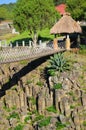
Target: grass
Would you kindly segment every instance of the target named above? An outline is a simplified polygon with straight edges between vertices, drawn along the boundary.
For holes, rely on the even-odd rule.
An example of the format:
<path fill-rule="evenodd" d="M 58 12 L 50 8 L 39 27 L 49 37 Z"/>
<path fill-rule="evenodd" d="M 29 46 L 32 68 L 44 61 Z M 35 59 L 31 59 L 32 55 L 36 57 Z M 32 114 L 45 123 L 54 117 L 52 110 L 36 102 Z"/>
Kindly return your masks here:
<path fill-rule="evenodd" d="M 50 122 L 51 117 L 46 117 L 40 121 L 38 125 L 40 127 L 47 126 L 51 123 Z"/>
<path fill-rule="evenodd" d="M 84 121 L 83 123 L 83 127 L 84 125 L 86 128 L 86 121 Z"/>
<path fill-rule="evenodd" d="M 70 105 L 70 109 L 75 109 L 75 106 L 74 105 Z"/>
<path fill-rule="evenodd" d="M 43 29 L 43 30 L 38 32 L 40 37 L 41 39 L 42 37 L 42 41 L 43 41 L 53 40 L 54 37 L 55 36 L 50 34 L 50 29 L 46 28 L 47 29 Z"/>
<path fill-rule="evenodd" d="M 80 45 L 79 55 L 80 54 L 86 55 L 86 45 Z"/>
<path fill-rule="evenodd" d="M 45 109 L 49 112 L 53 112 L 56 113 L 57 111 L 54 106 L 51 106 Z"/>
<path fill-rule="evenodd" d="M 44 115 L 37 114 L 34 120 L 34 122 L 36 122 L 42 120 L 44 117 Z"/>
<path fill-rule="evenodd" d="M 29 31 L 26 31 L 20 34 L 7 34 L 3 36 L 0 37 L 3 41 L 4 39 L 8 42 L 6 43 L 10 43 L 11 40 L 12 42 L 26 40 L 24 41 L 28 40 L 28 42 L 30 38 L 31 40 L 31 36 L 29 35 Z M 55 36 L 50 34 L 50 29 L 46 28 L 47 29 L 44 29 L 40 31 L 41 30 L 38 31 L 39 39 L 40 40 L 41 38 L 42 42 L 46 41 L 53 40 L 54 37 Z"/>
<path fill-rule="evenodd" d="M 26 123 L 30 120 L 31 120 L 30 116 L 29 115 L 25 117 L 24 122 Z"/>
<path fill-rule="evenodd" d="M 39 81 L 35 84 L 41 87 L 43 86 L 43 82 Z"/>
<path fill-rule="evenodd" d="M 62 89 L 62 84 L 60 83 L 58 83 L 53 86 L 55 90 L 56 89 Z"/>
<path fill-rule="evenodd" d="M 32 102 L 33 106 L 34 105 L 36 104 L 36 100 L 33 96 L 27 99 Z"/>
<path fill-rule="evenodd" d="M 23 130 L 24 126 L 23 124 L 19 124 L 13 129 L 16 130 Z"/>
<path fill-rule="evenodd" d="M 12 118 L 20 119 L 19 114 L 16 112 L 14 112 L 10 114 L 7 118 L 9 120 Z"/>
<path fill-rule="evenodd" d="M 56 130 L 64 130 L 62 129 L 66 127 L 66 124 L 62 124 L 61 122 L 56 122 Z"/>
<path fill-rule="evenodd" d="M 27 83 L 28 85 L 32 83 L 32 80 L 27 80 Z"/>

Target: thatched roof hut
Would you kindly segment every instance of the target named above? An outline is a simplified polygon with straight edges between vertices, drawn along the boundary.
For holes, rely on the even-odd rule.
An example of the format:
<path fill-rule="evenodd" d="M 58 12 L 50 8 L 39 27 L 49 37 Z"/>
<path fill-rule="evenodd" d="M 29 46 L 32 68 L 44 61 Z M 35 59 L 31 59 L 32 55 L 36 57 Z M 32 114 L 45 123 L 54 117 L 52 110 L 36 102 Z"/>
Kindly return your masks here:
<path fill-rule="evenodd" d="M 78 22 L 77 22 L 70 16 L 71 15 L 67 13 L 62 16 L 64 17 L 60 17 L 62 18 L 51 28 L 50 33 L 53 34 L 67 33 L 81 33 L 82 31 L 82 30 Z"/>

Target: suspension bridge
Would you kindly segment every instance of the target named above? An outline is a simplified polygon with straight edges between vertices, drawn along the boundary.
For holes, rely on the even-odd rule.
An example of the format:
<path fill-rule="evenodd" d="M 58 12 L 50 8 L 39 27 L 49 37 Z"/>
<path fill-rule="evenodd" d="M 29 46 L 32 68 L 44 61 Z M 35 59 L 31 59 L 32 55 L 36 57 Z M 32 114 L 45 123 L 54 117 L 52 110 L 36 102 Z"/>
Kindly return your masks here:
<path fill-rule="evenodd" d="M 50 55 L 57 53 L 62 52 L 66 50 L 64 46 L 65 45 L 60 44 L 59 46 L 58 44 L 58 49 L 54 49 L 53 46 L 54 45 L 50 45 L 46 44 L 46 46 L 41 45 L 37 45 L 36 47 L 23 46 L 13 47 L 14 48 L 10 47 L 6 47 L 0 48 L 0 64 L 4 64 L 8 63 L 17 62 L 23 60 L 30 60 L 39 58 Z"/>

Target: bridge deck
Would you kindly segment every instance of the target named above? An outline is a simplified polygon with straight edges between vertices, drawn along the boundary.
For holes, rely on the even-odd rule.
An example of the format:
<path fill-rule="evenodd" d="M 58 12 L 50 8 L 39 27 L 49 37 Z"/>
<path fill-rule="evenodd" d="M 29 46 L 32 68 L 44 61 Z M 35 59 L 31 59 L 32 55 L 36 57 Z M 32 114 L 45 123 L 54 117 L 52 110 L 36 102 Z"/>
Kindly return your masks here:
<path fill-rule="evenodd" d="M 9 48 L 11 47 L 7 48 L 4 48 L 0 50 L 0 64 L 2 64 L 14 62 L 29 59 L 27 60 L 31 59 L 29 60 L 36 58 L 38 58 L 49 55 L 59 52 L 65 51 L 65 49 L 63 48 L 59 48 L 56 50 L 51 47 L 45 46 L 47 47 L 42 47 L 38 46 L 33 48 L 31 48 L 27 46 L 25 47 L 19 47 Z"/>

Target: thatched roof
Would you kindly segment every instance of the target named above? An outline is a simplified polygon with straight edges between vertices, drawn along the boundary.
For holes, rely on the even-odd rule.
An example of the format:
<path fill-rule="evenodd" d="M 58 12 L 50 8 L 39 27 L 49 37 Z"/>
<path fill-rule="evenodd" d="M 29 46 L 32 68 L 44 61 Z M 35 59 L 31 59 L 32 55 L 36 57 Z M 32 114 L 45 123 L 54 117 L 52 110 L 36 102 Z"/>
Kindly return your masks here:
<path fill-rule="evenodd" d="M 50 32 L 51 34 L 64 33 L 75 33 L 73 32 L 77 33 L 81 33 L 82 31 L 82 30 L 78 22 L 75 21 L 70 15 L 66 13 L 67 14 L 64 14 L 62 18 L 51 28 Z"/>

